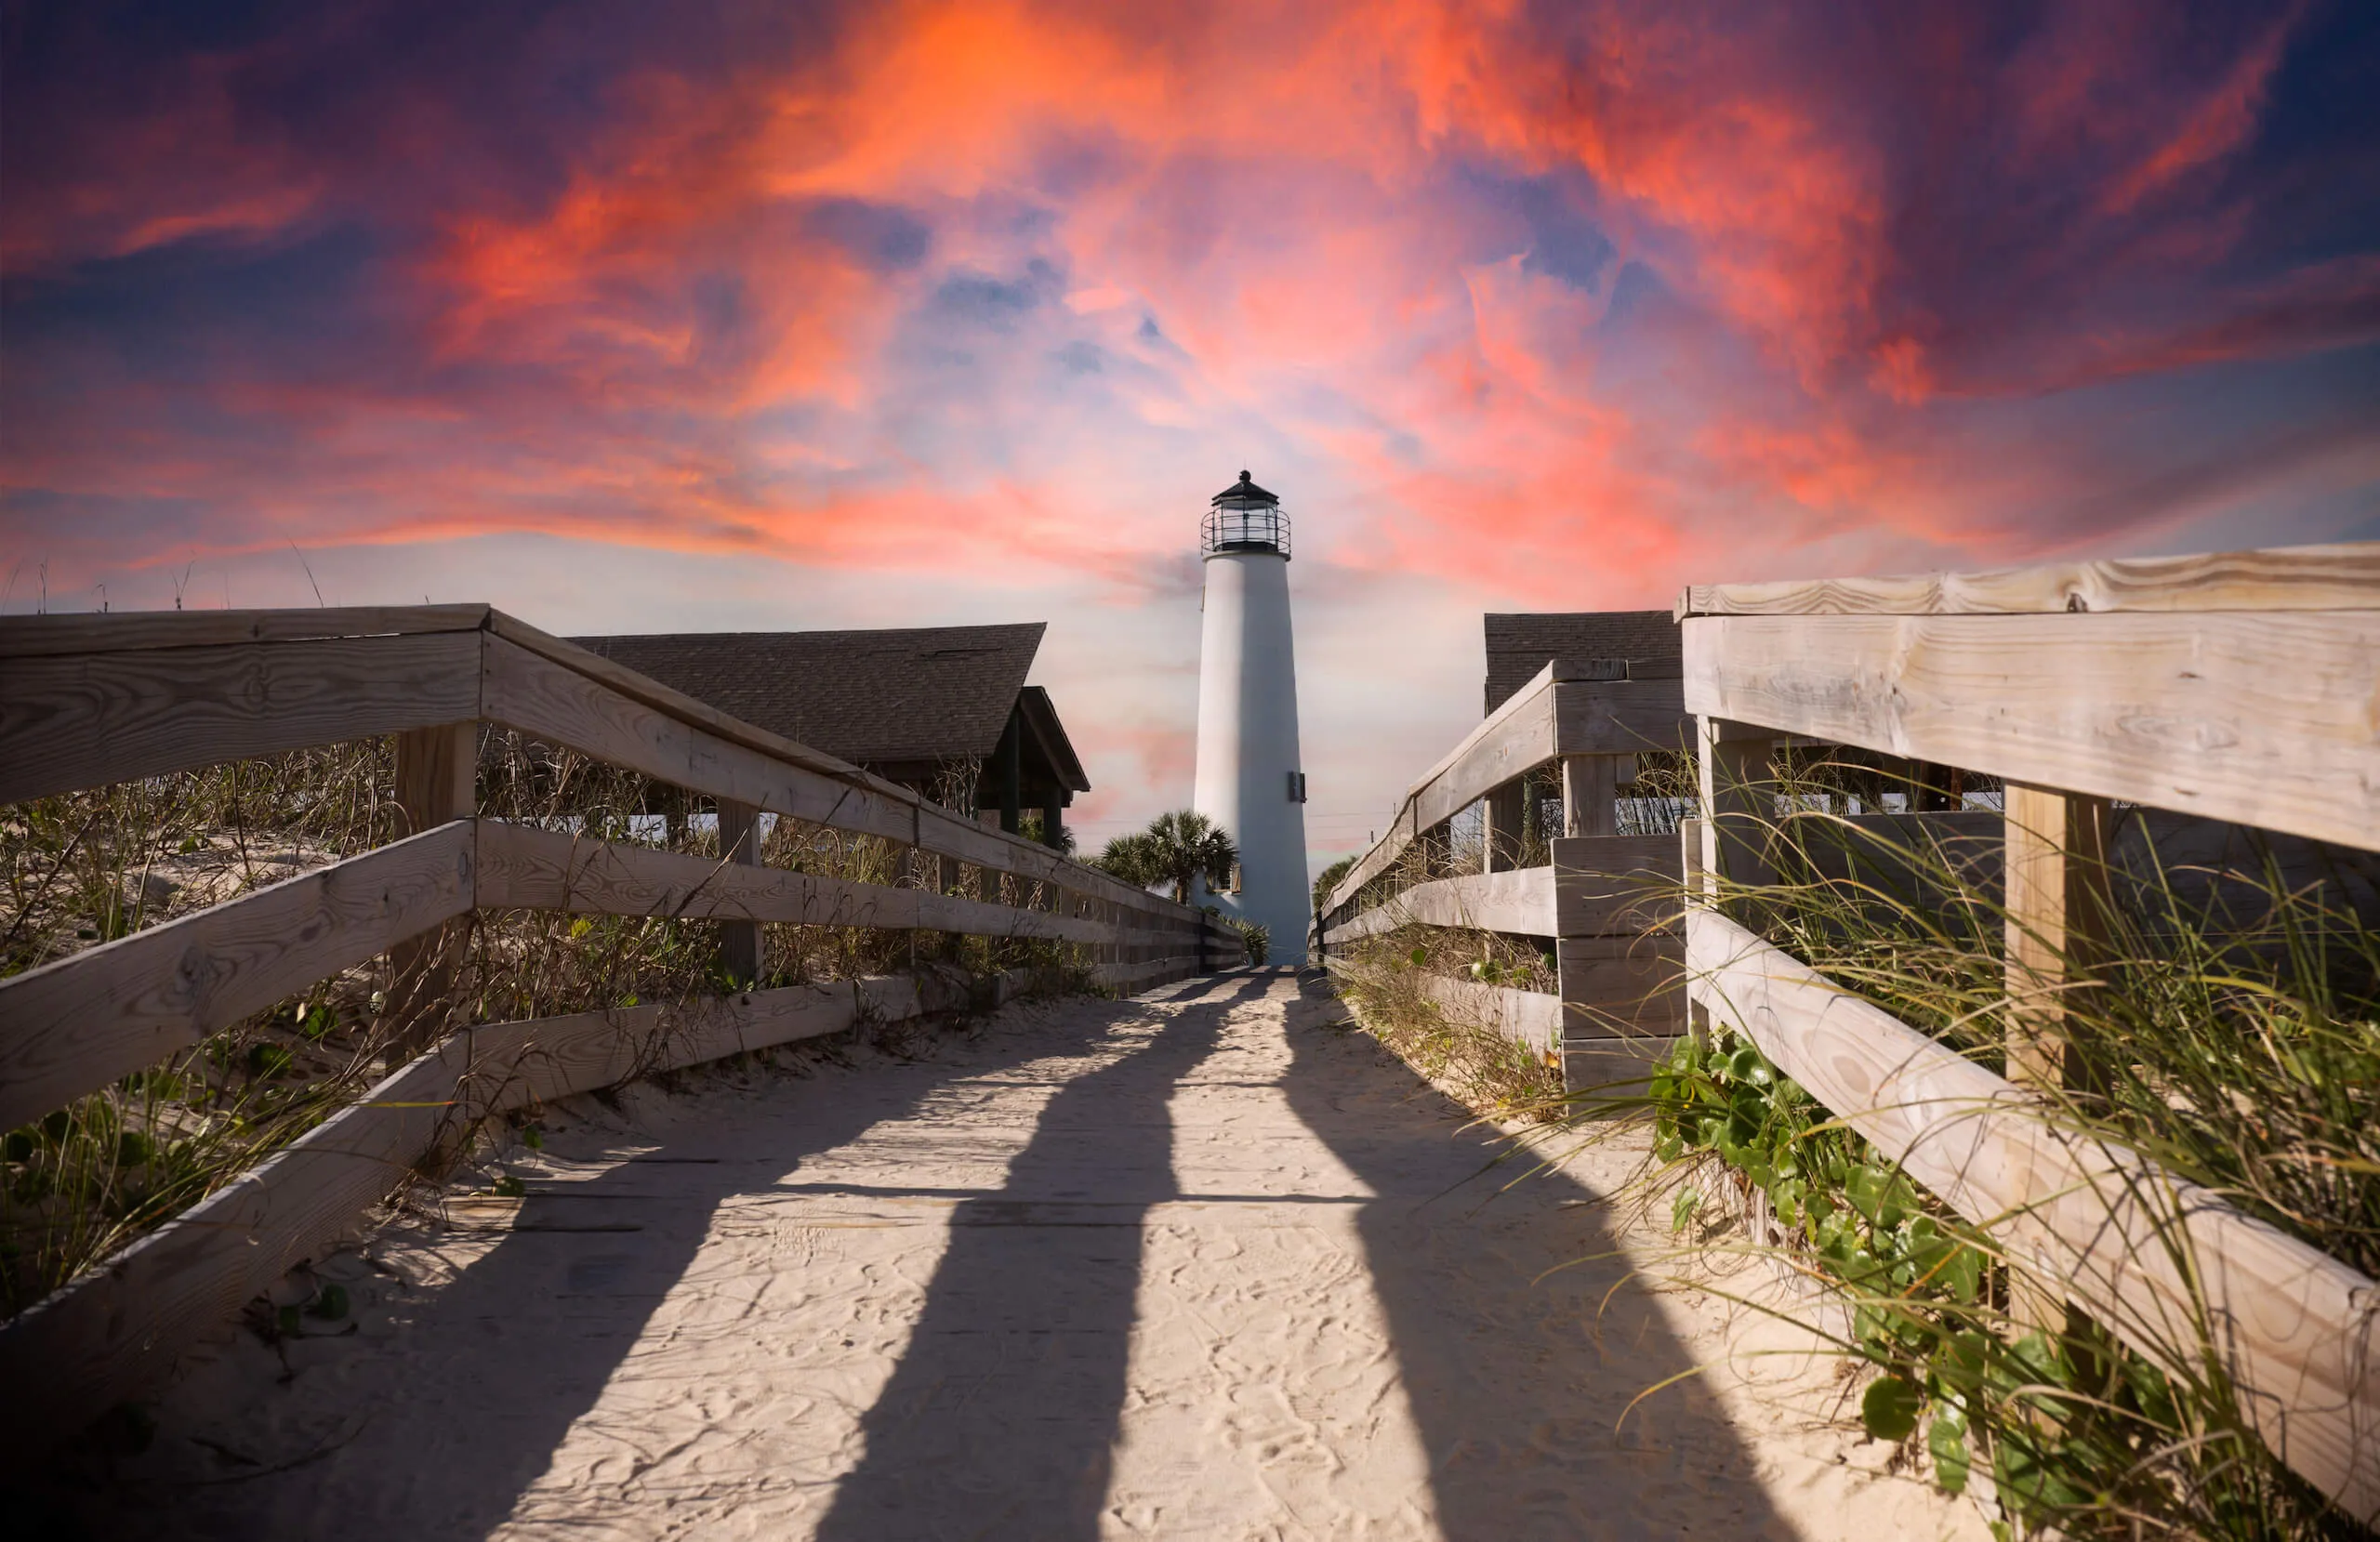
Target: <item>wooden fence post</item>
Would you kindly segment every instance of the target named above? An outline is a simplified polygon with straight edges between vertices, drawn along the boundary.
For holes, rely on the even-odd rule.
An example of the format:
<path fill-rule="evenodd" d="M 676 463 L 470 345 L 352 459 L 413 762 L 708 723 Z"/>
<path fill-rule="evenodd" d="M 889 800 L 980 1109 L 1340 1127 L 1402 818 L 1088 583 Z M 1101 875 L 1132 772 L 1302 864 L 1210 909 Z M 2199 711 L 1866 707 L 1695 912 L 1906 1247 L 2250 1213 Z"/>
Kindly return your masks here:
<path fill-rule="evenodd" d="M 2087 1091 L 2097 1086 L 2098 1070 L 2067 1029 L 2068 1019 L 2086 1013 L 2095 973 L 2105 961 L 2112 917 L 2108 852 L 2111 807 L 2105 799 L 2012 782 L 2004 784 L 2006 1072 L 2009 1081 L 2051 1091 Z M 2080 1336 L 2088 1330 L 2054 1283 L 2032 1280 L 2015 1271 L 2008 1307 L 2013 1319 L 2027 1325 Z"/>
<path fill-rule="evenodd" d="M 1765 856 L 1770 826 L 1775 820 L 1771 762 L 1778 740 L 1770 731 L 1706 716 L 1698 718 L 1698 770 L 1704 819 L 1700 865 L 1709 891 L 1715 895 L 1726 887 L 1765 886 L 1777 880 Z"/>
<path fill-rule="evenodd" d="M 2065 1021 L 2086 1008 L 2082 997 L 2104 959 L 2111 918 L 2108 840 L 2110 808 L 2107 800 L 2011 782 L 2005 785 L 2005 988 L 2009 1005 L 2007 1061 L 2010 1080 L 2046 1087 L 2084 1088 L 2092 1084 L 2092 1070 L 2065 1031 Z"/>
<path fill-rule="evenodd" d="M 936 885 L 938 893 L 946 896 L 958 895 L 960 886 L 960 863 L 955 856 L 938 855 L 935 859 L 937 865 Z M 944 960 L 955 962 L 960 957 L 964 940 L 956 932 L 944 934 L 941 953 Z"/>
<path fill-rule="evenodd" d="M 719 959 L 725 973 L 738 987 L 748 988 L 759 981 L 762 960 L 760 923 L 753 920 L 722 920 L 720 924 Z M 751 805 L 724 798 L 716 799 L 720 849 L 723 862 L 750 867 L 760 865 L 758 809 Z"/>
<path fill-rule="evenodd" d="M 1517 779 L 1491 791 L 1484 800 L 1484 871 L 1490 873 L 1518 869 L 1524 842 L 1523 821 L 1525 785 Z"/>
<path fill-rule="evenodd" d="M 1625 762 L 1633 762 L 1633 756 L 1597 754 L 1563 757 L 1561 763 L 1565 835 L 1569 837 L 1616 836 L 1617 832 L 1617 799 Z"/>
<path fill-rule="evenodd" d="M 395 792 L 401 818 L 401 839 L 474 813 L 479 723 L 465 721 L 402 732 L 395 736 Z M 453 922 L 390 949 L 391 984 L 387 1002 L 394 1032 L 395 1056 L 400 1062 L 412 1059 L 443 1035 L 451 993 L 467 931 L 468 920 Z"/>

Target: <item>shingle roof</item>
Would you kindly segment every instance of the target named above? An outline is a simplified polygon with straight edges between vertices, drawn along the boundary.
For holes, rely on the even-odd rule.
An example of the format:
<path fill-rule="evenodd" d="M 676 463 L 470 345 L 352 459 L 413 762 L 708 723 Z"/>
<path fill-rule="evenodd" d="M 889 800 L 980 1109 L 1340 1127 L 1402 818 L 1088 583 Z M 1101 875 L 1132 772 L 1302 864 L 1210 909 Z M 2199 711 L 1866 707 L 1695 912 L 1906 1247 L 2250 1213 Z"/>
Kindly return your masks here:
<path fill-rule="evenodd" d="M 990 757 L 1022 692 L 1046 623 L 845 631 L 664 634 L 579 638 L 572 641 L 774 733 L 858 764 Z"/>
<path fill-rule="evenodd" d="M 1678 628 L 1670 610 L 1593 613 L 1492 613 L 1484 616 L 1487 663 L 1485 711 L 1491 713 L 1554 658 L 1583 661 L 1591 659 L 1668 660 L 1683 656 Z"/>

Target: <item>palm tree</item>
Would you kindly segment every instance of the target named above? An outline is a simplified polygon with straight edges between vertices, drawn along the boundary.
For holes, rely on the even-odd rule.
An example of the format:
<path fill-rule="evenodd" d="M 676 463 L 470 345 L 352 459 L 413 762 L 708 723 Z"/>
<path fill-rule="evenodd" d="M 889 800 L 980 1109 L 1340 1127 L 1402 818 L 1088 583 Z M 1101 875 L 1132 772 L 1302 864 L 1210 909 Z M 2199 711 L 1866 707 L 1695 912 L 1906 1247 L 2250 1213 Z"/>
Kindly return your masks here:
<path fill-rule="evenodd" d="M 1134 887 L 1147 888 L 1161 880 L 1156 844 L 1144 830 L 1111 838 L 1091 863 Z"/>
<path fill-rule="evenodd" d="M 1110 839 L 1101 852 L 1095 864 L 1124 881 L 1145 887 L 1170 884 L 1177 900 L 1187 904 L 1192 887 L 1203 878 L 1210 890 L 1220 890 L 1228 885 L 1238 856 L 1230 836 L 1202 814 L 1185 809 L 1161 815 L 1145 830 Z"/>
<path fill-rule="evenodd" d="M 1202 878 L 1210 890 L 1221 890 L 1229 884 L 1239 856 L 1230 835 L 1205 816 L 1188 809 L 1160 815 L 1144 834 L 1153 845 L 1157 881 L 1171 883 L 1177 903 L 1189 903 L 1192 887 Z"/>

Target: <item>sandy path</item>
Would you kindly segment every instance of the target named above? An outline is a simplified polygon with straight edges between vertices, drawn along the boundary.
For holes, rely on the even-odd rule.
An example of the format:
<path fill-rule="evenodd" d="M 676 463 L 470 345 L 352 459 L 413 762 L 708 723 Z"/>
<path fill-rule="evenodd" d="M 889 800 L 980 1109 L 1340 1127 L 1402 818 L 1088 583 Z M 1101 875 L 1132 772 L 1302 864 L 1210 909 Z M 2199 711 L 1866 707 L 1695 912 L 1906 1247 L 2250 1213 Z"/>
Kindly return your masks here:
<path fill-rule="evenodd" d="M 1622 1283 L 1623 1261 L 1543 1272 L 1616 1245 L 1580 1180 L 1480 1176 L 1496 1144 L 1367 1039 L 1321 1025 L 1341 1013 L 1285 974 L 1227 976 L 1131 1002 L 1012 1008 L 978 1038 L 811 1076 L 716 1076 L 676 1097 L 646 1092 L 553 1134 L 518 1208 L 459 1206 L 483 1230 L 395 1229 L 344 1262 L 359 1331 L 269 1351 L 245 1334 L 165 1401 L 156 1444 L 113 1483 L 98 1522 L 161 1536 L 699 1537 L 1885 1537 L 1982 1535 L 1972 1512 L 1847 1466 L 1843 1437 L 1811 1433 L 1727 1377 L 1669 1390 L 1614 1425 L 1638 1390 L 1719 1353 L 1729 1331 L 1712 1312 Z"/>

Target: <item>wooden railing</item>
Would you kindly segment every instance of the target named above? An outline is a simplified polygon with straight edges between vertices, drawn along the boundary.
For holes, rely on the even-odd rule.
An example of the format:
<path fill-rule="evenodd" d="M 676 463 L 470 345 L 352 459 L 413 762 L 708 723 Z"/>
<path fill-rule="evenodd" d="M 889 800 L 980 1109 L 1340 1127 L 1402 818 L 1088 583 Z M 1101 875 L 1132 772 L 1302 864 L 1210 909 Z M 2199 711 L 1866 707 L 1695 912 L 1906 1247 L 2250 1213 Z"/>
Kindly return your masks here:
<path fill-rule="evenodd" d="M 1641 753 L 1681 750 L 1691 731 L 1674 666 L 1632 666 L 1622 661 L 1556 661 L 1550 664 L 1410 787 L 1387 830 L 1324 901 L 1316 938 L 1325 953 L 1408 925 L 1476 929 L 1551 940 L 1560 984 L 1554 993 L 1517 990 L 1438 975 L 1423 976 L 1422 987 L 1447 1008 L 1555 1059 L 1576 1086 L 1607 1078 L 1615 1055 L 1641 1063 L 1683 1029 L 1684 1001 L 1675 988 L 1683 965 L 1682 938 L 1666 921 L 1680 877 L 1676 837 L 1616 835 L 1617 799 Z M 1534 777 L 1559 782 L 1561 829 L 1543 843 L 1551 861 L 1519 869 L 1524 803 Z M 1475 805 L 1482 809 L 1485 872 L 1442 876 L 1452 819 Z M 1393 876 L 1416 880 L 1394 888 Z"/>
<path fill-rule="evenodd" d="M 1840 988 L 1705 903 L 1685 917 L 1687 989 L 1697 1006 L 1747 1035 L 1769 1059 L 1960 1214 L 1990 1229 L 2037 1297 L 2069 1299 L 2161 1364 L 2204 1334 L 2273 1452 L 2361 1521 L 2380 1516 L 2380 1284 L 2113 1144 L 2050 1118 L 2038 1088 L 2067 1075 L 2058 1005 L 2089 940 L 2112 799 L 2368 850 L 2380 846 L 2380 545 L 2049 567 L 1952 577 L 1691 587 L 1681 600 L 1686 705 L 1696 715 L 1705 818 L 1692 826 L 1692 859 L 1734 893 L 1766 884 L 1772 751 L 1787 735 L 2003 777 L 2010 1080 L 1977 1065 Z"/>
<path fill-rule="evenodd" d="M 401 998 L 437 998 L 457 941 L 449 924 L 483 908 L 715 919 L 732 976 L 754 981 L 762 923 L 879 928 L 1081 944 L 1101 985 L 1144 989 L 1237 960 L 1239 941 L 1202 916 L 723 713 L 484 606 L 0 618 L 0 804 L 372 736 L 397 735 L 396 788 L 411 835 L 389 845 L 0 981 L 0 1129 L 23 1124 L 163 1060 L 343 969 L 394 954 Z M 62 1434 L 158 1380 L 192 1338 L 231 1315 L 487 1115 L 655 1071 L 932 1011 L 982 1005 L 983 986 L 928 969 L 918 974 L 770 989 L 444 1031 L 435 1011 L 419 1035 L 426 1051 L 279 1154 L 0 1327 L 0 1385 L 44 1393 L 0 1400 L 0 1443 Z M 724 862 L 479 818 L 473 779 L 480 724 L 492 724 L 717 800 Z M 930 853 L 934 888 L 884 887 L 759 866 L 757 815 L 765 812 Z M 998 900 L 955 894 L 961 863 L 998 876 Z M 990 981 L 994 998 L 1020 982 Z"/>

